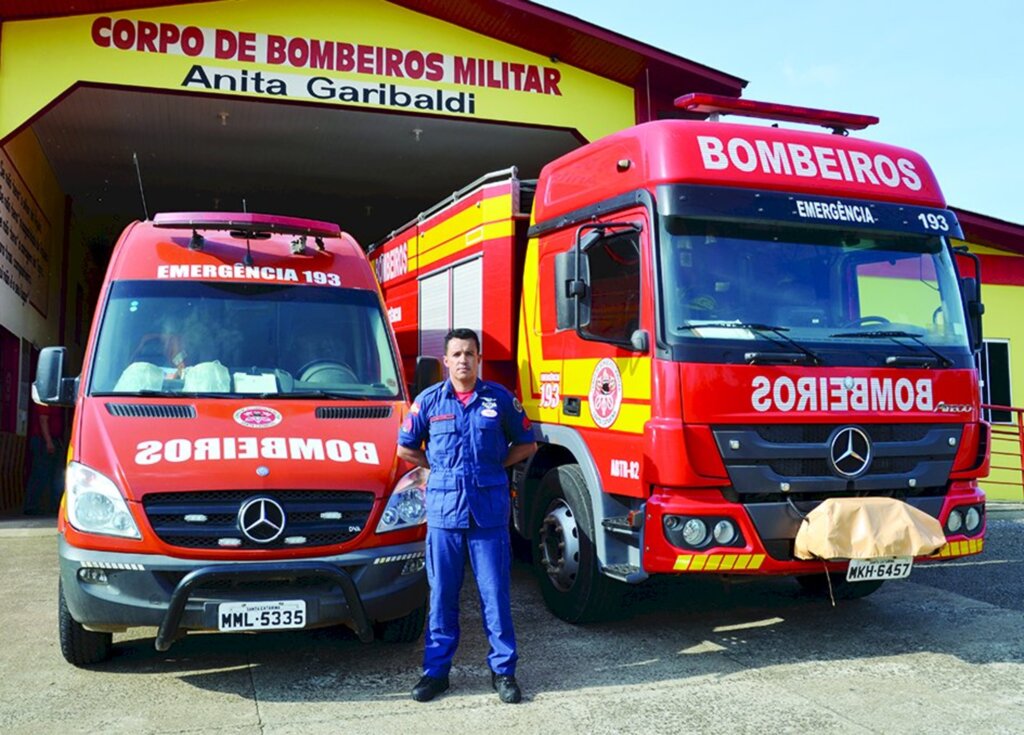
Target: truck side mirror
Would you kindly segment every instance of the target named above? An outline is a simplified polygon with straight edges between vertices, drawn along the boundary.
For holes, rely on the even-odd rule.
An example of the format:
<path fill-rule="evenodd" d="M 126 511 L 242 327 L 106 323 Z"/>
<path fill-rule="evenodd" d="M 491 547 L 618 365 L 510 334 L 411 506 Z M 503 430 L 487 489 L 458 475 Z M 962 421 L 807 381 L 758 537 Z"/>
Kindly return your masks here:
<path fill-rule="evenodd" d="M 980 297 L 980 285 L 977 279 L 972 277 L 961 278 L 961 289 L 964 296 L 969 324 L 972 350 L 976 352 L 983 347 L 983 334 L 982 319 L 985 309 Z"/>
<path fill-rule="evenodd" d="M 38 359 L 36 377 L 32 387 L 33 398 L 42 404 L 69 406 L 74 404 L 77 387 L 77 378 L 69 378 L 64 375 L 64 366 L 66 355 L 66 348 L 62 346 L 54 346 L 42 348 Z"/>
<path fill-rule="evenodd" d="M 414 374 L 414 383 L 413 387 L 414 395 L 418 395 L 427 388 L 443 380 L 443 368 L 442 363 L 438 358 L 430 356 L 419 356 L 417 359 Z"/>
<path fill-rule="evenodd" d="M 555 256 L 556 322 L 557 329 L 577 329 L 590 323 L 589 280 L 589 266 L 583 253 L 603 236 L 599 230 L 590 230 L 579 236 L 573 248 Z"/>

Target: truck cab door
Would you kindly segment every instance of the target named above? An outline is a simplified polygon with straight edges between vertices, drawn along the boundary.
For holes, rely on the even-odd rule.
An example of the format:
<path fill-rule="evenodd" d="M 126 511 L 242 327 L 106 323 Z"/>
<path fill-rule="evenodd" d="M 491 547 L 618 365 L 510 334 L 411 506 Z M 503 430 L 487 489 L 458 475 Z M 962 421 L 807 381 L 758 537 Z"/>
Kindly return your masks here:
<path fill-rule="evenodd" d="M 653 304 L 650 274 L 651 252 L 647 210 L 636 206 L 577 228 L 572 245 L 556 257 L 554 289 L 562 317 L 557 333 L 561 367 L 559 423 L 575 427 L 596 459 L 605 491 L 638 496 L 643 495 L 640 479 L 644 424 L 651 416 L 651 363 L 649 337 L 653 332 Z"/>

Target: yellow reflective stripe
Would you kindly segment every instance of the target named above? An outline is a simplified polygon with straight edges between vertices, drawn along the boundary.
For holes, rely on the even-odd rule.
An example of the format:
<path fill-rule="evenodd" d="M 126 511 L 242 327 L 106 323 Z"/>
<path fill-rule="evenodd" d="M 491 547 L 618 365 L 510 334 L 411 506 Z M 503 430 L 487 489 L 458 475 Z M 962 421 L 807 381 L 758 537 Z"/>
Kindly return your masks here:
<path fill-rule="evenodd" d="M 721 555 L 713 555 L 707 557 L 707 561 L 705 567 L 705 571 L 712 571 L 718 569 L 720 566 L 722 559 Z"/>
<path fill-rule="evenodd" d="M 650 404 L 622 404 L 615 421 L 607 430 L 638 434 L 643 434 L 645 423 L 650 420 L 652 413 Z M 597 426 L 590 413 L 589 400 L 583 395 L 581 402 L 580 416 L 569 416 L 565 415 L 561 417 L 561 423 L 565 425 L 586 428 L 596 428 Z"/>
<path fill-rule="evenodd" d="M 707 561 L 707 557 L 703 556 L 694 556 L 691 561 L 691 565 L 690 567 L 691 571 L 699 571 L 703 569 Z"/>
<path fill-rule="evenodd" d="M 719 569 L 725 570 L 729 570 L 733 569 L 738 557 L 734 554 L 731 554 L 722 556 L 722 561 Z"/>
<path fill-rule="evenodd" d="M 682 571 L 688 569 L 690 562 L 693 557 L 685 555 L 679 555 L 676 560 L 673 568 L 678 571 Z"/>
<path fill-rule="evenodd" d="M 441 238 L 432 230 L 422 233 L 418 249 L 418 268 L 422 269 L 442 259 L 458 253 L 463 250 L 482 240 L 489 240 L 505 237 L 511 237 L 513 232 L 513 223 L 509 220 L 484 224 L 469 228 L 462 228 L 452 237 Z"/>
<path fill-rule="evenodd" d="M 762 565 L 765 558 L 765 554 L 757 554 L 753 556 L 750 565 L 748 568 L 753 569 L 759 569 Z"/>

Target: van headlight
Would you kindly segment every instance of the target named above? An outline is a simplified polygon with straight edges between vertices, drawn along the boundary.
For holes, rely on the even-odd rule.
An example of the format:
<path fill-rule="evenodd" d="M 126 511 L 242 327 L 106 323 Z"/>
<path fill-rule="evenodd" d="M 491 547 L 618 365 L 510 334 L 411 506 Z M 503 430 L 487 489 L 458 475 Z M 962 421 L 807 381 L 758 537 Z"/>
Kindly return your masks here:
<path fill-rule="evenodd" d="M 376 529 L 377 534 L 424 524 L 426 520 L 426 486 L 429 470 L 418 467 L 402 477 L 396 485 L 389 499 Z"/>
<path fill-rule="evenodd" d="M 72 462 L 67 465 L 66 482 L 66 503 L 68 520 L 74 528 L 82 532 L 140 539 L 141 535 L 122 495 L 114 483 L 104 475 L 78 462 Z"/>

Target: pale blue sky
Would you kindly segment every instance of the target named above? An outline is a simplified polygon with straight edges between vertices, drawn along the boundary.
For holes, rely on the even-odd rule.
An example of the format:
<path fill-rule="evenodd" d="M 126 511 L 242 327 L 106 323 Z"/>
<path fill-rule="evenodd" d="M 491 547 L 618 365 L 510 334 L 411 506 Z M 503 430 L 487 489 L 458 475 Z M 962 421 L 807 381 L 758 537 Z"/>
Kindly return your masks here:
<path fill-rule="evenodd" d="M 629 0 L 540 0 L 542 4 L 688 59 L 747 80 L 746 98 L 877 115 L 881 124 L 854 134 L 917 150 L 931 163 L 950 205 L 1024 225 L 1024 27 L 1024 4 L 1019 0 L 928 1 L 870 0 L 840 3 L 817 0 Z"/>

